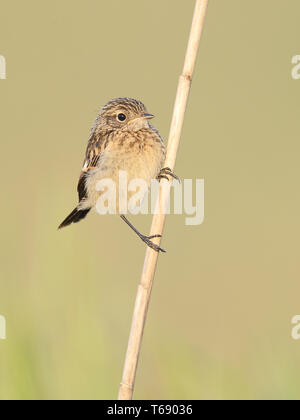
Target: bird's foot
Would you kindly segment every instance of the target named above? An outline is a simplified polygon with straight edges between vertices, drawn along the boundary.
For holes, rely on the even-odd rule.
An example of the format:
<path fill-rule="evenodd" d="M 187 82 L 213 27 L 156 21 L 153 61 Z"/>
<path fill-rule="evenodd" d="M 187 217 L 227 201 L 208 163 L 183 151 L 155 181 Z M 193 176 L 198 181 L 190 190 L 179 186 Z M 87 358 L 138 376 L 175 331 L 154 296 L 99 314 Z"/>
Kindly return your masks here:
<path fill-rule="evenodd" d="M 140 237 L 142 240 L 144 242 L 151 248 L 157 252 L 161 252 L 165 253 L 166 251 L 151 241 L 151 239 L 157 238 L 161 238 L 163 236 L 161 235 L 155 235 L 149 236 L 141 235 Z"/>
<path fill-rule="evenodd" d="M 170 168 L 168 167 L 162 169 L 161 170 L 157 178 L 160 182 L 161 179 L 165 179 L 169 181 L 170 181 L 170 177 L 177 180 L 179 182 L 181 182 L 178 176 L 174 174 Z"/>

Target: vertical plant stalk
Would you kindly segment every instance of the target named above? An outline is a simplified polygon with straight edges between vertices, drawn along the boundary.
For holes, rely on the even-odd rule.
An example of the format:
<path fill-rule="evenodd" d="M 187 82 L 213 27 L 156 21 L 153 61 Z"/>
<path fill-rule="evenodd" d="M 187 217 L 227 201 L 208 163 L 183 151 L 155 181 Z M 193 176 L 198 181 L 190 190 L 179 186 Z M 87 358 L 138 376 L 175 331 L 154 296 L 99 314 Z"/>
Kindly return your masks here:
<path fill-rule="evenodd" d="M 147 246 L 143 270 L 137 293 L 127 351 L 125 361 L 122 380 L 119 391 L 118 400 L 132 400 L 136 374 L 143 334 L 149 303 L 158 257 L 158 253 Z M 183 71 L 180 77 L 177 92 L 169 136 L 165 166 L 173 169 L 175 165 L 177 152 L 180 140 L 184 118 L 186 108 L 198 51 L 207 8 L 208 0 L 196 0 L 196 2 L 190 35 L 186 53 Z M 166 217 L 165 212 L 169 201 L 171 184 L 166 180 L 162 179 L 157 202 L 155 214 L 153 218 L 150 235 L 162 234 L 164 227 Z M 156 239 L 156 243 L 160 244 L 160 239 Z"/>

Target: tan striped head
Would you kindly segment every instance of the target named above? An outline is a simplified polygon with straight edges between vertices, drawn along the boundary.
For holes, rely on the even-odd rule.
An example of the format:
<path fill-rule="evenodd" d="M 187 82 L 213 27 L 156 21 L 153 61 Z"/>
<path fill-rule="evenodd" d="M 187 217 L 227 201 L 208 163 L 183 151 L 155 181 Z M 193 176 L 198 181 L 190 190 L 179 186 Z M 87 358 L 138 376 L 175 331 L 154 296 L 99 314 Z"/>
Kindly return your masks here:
<path fill-rule="evenodd" d="M 153 115 L 148 113 L 144 104 L 140 100 L 129 98 L 118 98 L 110 101 L 102 108 L 98 116 L 93 129 L 97 132 L 104 131 L 120 130 L 125 131 L 137 131 L 143 128 L 149 128 L 148 120 L 154 117 Z"/>

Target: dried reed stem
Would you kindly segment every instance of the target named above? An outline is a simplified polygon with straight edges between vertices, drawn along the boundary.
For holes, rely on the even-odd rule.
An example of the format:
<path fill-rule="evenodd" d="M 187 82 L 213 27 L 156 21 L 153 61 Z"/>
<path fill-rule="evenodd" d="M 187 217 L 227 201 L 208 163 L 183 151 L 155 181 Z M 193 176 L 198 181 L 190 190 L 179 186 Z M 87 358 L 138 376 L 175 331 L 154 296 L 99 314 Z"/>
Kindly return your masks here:
<path fill-rule="evenodd" d="M 148 308 L 158 257 L 158 253 L 147 247 L 144 265 L 140 283 L 138 288 L 131 328 L 121 385 L 120 386 L 118 400 L 131 400 L 133 395 L 137 367 Z M 175 102 L 169 137 L 165 167 L 174 168 L 183 125 L 185 112 L 198 50 L 207 8 L 208 0 L 196 0 L 196 2 L 189 40 L 182 74 L 179 79 L 177 94 Z M 171 184 L 166 180 L 162 179 L 155 214 L 153 220 L 150 235 L 162 234 L 165 221 L 165 210 L 169 202 Z M 161 242 L 158 238 L 157 243 Z"/>

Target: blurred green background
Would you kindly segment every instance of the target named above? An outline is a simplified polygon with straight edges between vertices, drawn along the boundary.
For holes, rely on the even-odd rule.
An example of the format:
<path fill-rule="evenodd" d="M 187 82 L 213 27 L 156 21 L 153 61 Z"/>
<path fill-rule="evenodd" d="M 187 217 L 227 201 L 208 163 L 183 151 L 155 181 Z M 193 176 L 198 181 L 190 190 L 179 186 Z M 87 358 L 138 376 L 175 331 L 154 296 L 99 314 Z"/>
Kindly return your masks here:
<path fill-rule="evenodd" d="M 140 98 L 156 116 L 154 124 L 167 141 L 178 77 L 181 72 L 194 4 L 193 0 L 70 1 L 0 1 L 0 53 L 7 59 L 7 80 L 0 80 L 1 196 L 1 252 L 0 313 L 7 319 L 7 341 L 0 341 L 0 399 L 113 399 L 117 397 L 135 297 L 146 248 L 118 218 L 93 214 L 80 224 L 58 232 L 57 226 L 76 204 L 76 186 L 90 129 L 98 111 L 109 99 L 120 96 Z M 163 244 L 169 253 L 160 257 L 145 334 L 134 396 L 139 399 L 300 398 L 300 343 L 291 339 L 291 318 L 300 312 L 299 258 L 300 212 L 299 183 L 299 102 L 300 82 L 291 78 L 291 57 L 300 53 L 299 1 L 259 0 L 210 0 L 175 172 L 182 178 L 205 178 L 205 223 L 199 227 L 185 226 L 183 216 L 168 216 Z M 152 216 L 139 216 L 133 219 L 141 231 L 148 232 Z"/>

